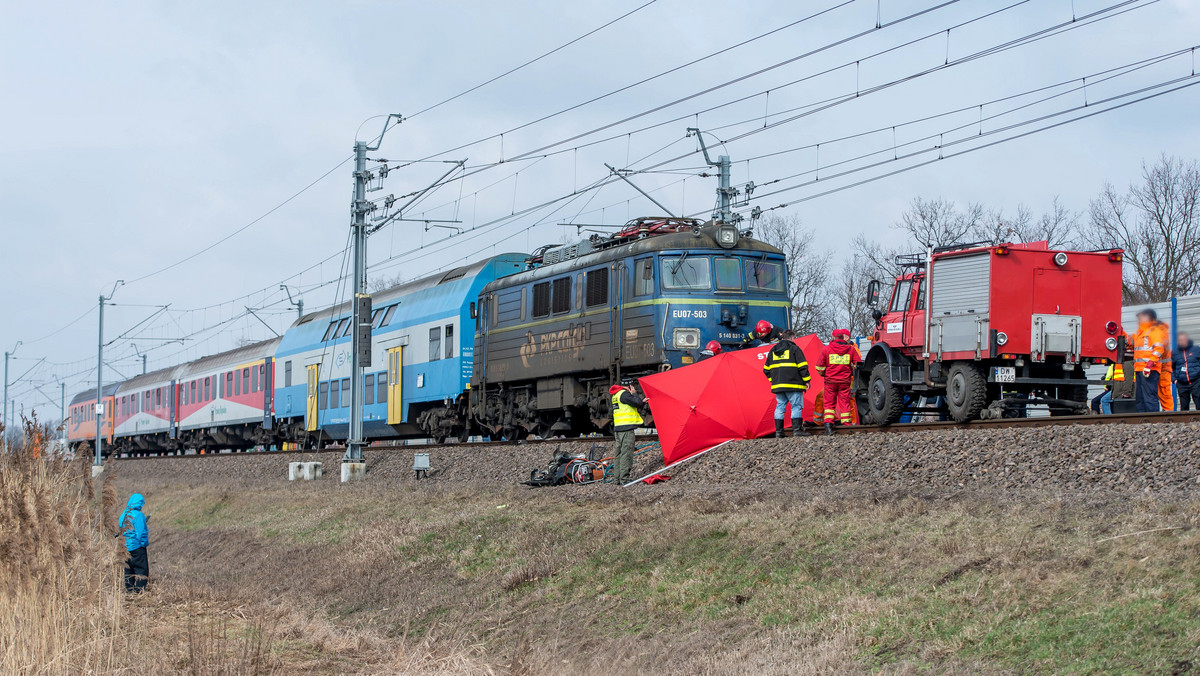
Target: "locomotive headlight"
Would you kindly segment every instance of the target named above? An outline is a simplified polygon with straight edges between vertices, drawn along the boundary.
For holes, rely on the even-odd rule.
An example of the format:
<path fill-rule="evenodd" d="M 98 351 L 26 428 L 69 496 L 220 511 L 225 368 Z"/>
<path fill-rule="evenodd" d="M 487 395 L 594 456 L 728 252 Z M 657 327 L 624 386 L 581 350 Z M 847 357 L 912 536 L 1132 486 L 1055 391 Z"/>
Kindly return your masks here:
<path fill-rule="evenodd" d="M 996 337 L 996 343 L 998 346 L 1002 346 L 1006 344 L 1008 340 L 1007 334 L 1003 332 L 997 332 Z"/>
<path fill-rule="evenodd" d="M 678 349 L 697 349 L 700 345 L 700 339 L 701 333 L 699 328 L 676 328 L 673 332 L 673 346 Z"/>
<path fill-rule="evenodd" d="M 1053 260 L 1056 265 L 1061 267 L 1066 265 L 1068 261 L 1068 255 L 1064 252 L 1059 252 L 1054 255 Z"/>
<path fill-rule="evenodd" d="M 1118 344 L 1118 340 L 1114 337 L 1108 337 L 1105 342 L 1105 347 L 1110 351 L 1116 350 Z"/>
<path fill-rule="evenodd" d="M 719 246 L 726 249 L 730 249 L 737 246 L 740 236 L 736 226 L 729 224 L 723 224 L 718 227 L 716 234 L 716 240 Z"/>

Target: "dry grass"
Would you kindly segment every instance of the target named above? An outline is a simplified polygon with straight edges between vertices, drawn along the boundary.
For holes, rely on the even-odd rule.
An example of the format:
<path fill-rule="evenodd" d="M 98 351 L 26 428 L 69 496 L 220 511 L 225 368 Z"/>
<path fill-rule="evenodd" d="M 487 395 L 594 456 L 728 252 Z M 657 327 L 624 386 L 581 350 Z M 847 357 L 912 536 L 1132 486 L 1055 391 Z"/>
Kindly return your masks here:
<path fill-rule="evenodd" d="M 45 433 L 34 420 L 26 421 L 22 443 L 0 447 L 0 569 L 0 674 L 139 674 L 171 672 L 212 675 L 262 673 L 274 671 L 269 636 L 260 632 L 251 638 L 238 636 L 248 619 L 214 619 L 213 612 L 194 612 L 180 623 L 177 600 L 166 599 L 153 591 L 138 598 L 127 598 L 123 591 L 124 550 L 115 533 L 116 492 L 112 473 L 107 476 L 97 501 L 86 456 L 73 463 L 45 455 Z"/>

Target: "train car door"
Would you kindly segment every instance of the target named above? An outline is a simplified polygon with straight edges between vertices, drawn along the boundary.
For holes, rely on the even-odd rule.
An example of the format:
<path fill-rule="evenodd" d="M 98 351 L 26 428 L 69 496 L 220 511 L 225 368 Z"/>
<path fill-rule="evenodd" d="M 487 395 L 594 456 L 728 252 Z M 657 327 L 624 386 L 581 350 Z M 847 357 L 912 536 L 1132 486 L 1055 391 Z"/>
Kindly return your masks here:
<path fill-rule="evenodd" d="M 401 424 L 403 420 L 402 385 L 402 373 L 403 345 L 387 349 L 388 361 L 387 402 L 387 423 L 391 425 Z"/>
<path fill-rule="evenodd" d="M 273 426 L 273 408 L 274 380 L 274 370 L 275 364 L 272 357 L 267 357 L 264 363 L 258 366 L 261 376 L 260 381 L 264 395 L 263 408 L 263 430 L 271 430 Z"/>
<path fill-rule="evenodd" d="M 305 430 L 311 432 L 317 430 L 318 426 L 318 375 L 320 363 L 317 363 L 306 366 L 307 376 L 306 403 Z"/>

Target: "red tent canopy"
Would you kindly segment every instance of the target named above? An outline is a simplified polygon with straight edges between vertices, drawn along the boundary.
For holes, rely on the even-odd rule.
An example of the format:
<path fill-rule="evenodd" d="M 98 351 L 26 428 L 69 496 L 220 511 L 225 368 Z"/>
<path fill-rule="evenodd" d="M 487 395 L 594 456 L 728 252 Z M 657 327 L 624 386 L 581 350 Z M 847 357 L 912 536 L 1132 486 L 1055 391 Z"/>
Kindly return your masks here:
<path fill-rule="evenodd" d="M 699 363 L 641 378 L 639 382 L 648 398 L 663 451 L 665 465 L 671 465 L 730 439 L 753 439 L 774 433 L 775 398 L 763 370 L 766 354 L 772 346 L 763 347 L 723 353 Z M 803 419 L 814 421 L 821 418 L 815 402 L 823 387 L 821 378 L 811 369 L 812 381 L 805 395 Z M 804 353 L 811 366 L 819 357 L 825 345 L 813 334 L 793 340 Z"/>

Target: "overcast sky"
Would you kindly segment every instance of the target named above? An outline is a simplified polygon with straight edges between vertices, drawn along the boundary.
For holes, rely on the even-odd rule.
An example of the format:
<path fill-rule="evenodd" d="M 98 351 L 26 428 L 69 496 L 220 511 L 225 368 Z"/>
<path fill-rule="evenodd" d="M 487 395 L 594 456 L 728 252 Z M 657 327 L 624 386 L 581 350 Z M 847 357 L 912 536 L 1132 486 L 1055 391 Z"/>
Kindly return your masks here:
<path fill-rule="evenodd" d="M 797 215 L 817 232 L 817 246 L 837 250 L 860 232 L 892 244 L 900 239 L 891 226 L 916 195 L 1013 210 L 1021 202 L 1040 212 L 1058 194 L 1069 208 L 1082 210 L 1107 180 L 1124 187 L 1159 153 L 1200 158 L 1200 87 L 1194 87 L 852 187 L 856 183 L 934 159 L 938 137 L 946 156 L 1135 99 L 1129 92 L 1193 75 L 1191 52 L 1109 79 L 1100 73 L 1200 44 L 1200 1 L 1138 0 L 1090 24 L 982 58 L 962 58 L 1112 6 L 1121 0 L 963 0 L 910 19 L 934 0 L 837 0 L 742 3 L 660 0 L 516 73 L 410 119 L 388 132 L 375 158 L 467 160 L 468 176 L 437 189 L 405 216 L 459 221 L 462 232 L 410 222 L 392 224 L 371 239 L 372 277 L 410 278 L 491 255 L 574 238 L 562 222 L 618 224 L 659 210 L 622 182 L 584 192 L 608 173 L 603 164 L 641 169 L 682 156 L 634 179 L 673 212 L 708 214 L 717 180 L 699 176 L 703 161 L 684 128 L 697 125 L 723 140 L 754 132 L 713 151 L 732 156 L 734 184 L 756 181 L 754 207 L 803 200 L 773 213 Z M 314 310 L 335 300 L 350 211 L 352 142 L 377 136 L 386 113 L 414 114 L 647 4 L 647 0 L 595 2 L 288 2 L 130 3 L 13 1 L 0 4 L 0 259 L 4 279 L 0 348 L 24 341 L 10 365 L 10 380 L 34 369 L 10 390 L 20 406 L 57 418 L 57 386 L 66 381 L 69 397 L 95 380 L 96 304 L 118 279 L 128 280 L 105 313 L 111 379 L 141 371 L 132 342 L 156 369 L 273 335 L 246 307 L 281 333 L 294 317 L 278 285 L 285 280 Z M 373 198 L 410 193 L 431 183 L 448 165 L 420 164 L 393 171 Z M 797 21 L 795 25 L 648 82 L 521 129 L 495 136 Z M 687 100 L 576 140 L 562 141 L 681 99 Z M 850 96 L 831 107 L 788 121 L 814 103 Z M 813 51 L 806 57 L 712 91 L 706 90 Z M 277 208 L 218 246 L 194 255 Z M 280 204 L 329 171 L 333 172 L 279 208 Z M 566 199 L 493 224 L 555 198 Z M 171 310 L 135 326 L 165 303 Z M 920 37 L 940 35 L 872 57 Z"/>

